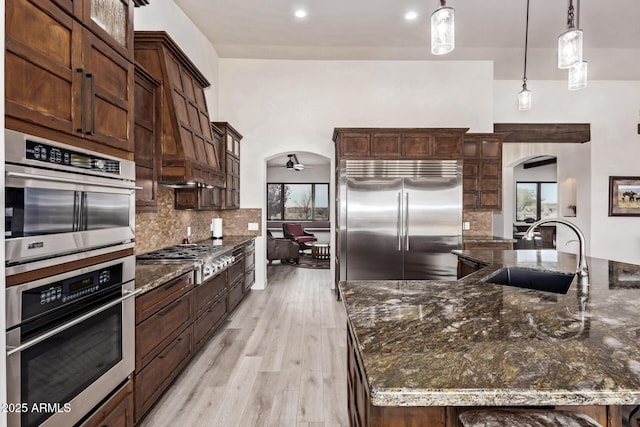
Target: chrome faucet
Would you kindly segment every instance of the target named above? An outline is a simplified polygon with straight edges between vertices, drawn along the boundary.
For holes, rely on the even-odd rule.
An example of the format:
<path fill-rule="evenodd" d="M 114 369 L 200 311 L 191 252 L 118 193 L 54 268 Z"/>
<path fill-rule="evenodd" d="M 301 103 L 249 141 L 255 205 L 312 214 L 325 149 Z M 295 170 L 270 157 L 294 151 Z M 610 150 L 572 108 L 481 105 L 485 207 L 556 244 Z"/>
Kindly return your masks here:
<path fill-rule="evenodd" d="M 578 274 L 581 291 L 586 292 L 588 289 L 588 268 L 586 260 L 586 240 L 581 230 L 574 224 L 568 221 L 558 218 L 552 218 L 540 220 L 532 224 L 526 231 L 524 238 L 528 239 L 532 239 L 534 229 L 543 224 L 548 223 L 555 223 L 564 224 L 575 232 L 578 238 L 579 244 L 579 256 L 576 274 Z"/>

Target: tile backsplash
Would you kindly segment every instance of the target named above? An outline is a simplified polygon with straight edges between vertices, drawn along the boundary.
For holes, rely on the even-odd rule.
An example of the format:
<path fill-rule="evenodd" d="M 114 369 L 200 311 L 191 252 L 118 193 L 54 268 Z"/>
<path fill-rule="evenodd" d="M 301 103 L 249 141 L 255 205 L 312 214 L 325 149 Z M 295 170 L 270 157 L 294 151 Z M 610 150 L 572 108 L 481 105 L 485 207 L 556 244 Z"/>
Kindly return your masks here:
<path fill-rule="evenodd" d="M 485 236 L 489 236 L 493 235 L 493 226 L 492 224 L 493 220 L 491 211 L 464 211 L 463 212 L 463 222 L 470 222 L 470 230 L 463 230 L 463 236 L 472 237 Z"/>
<path fill-rule="evenodd" d="M 187 227 L 191 227 L 191 233 L 192 241 L 198 241 L 211 238 L 210 226 L 212 218 L 218 217 L 222 218 L 223 226 L 223 236 L 241 235 L 246 236 L 260 236 L 261 219 L 262 209 L 243 209 L 219 211 L 206 211 L 174 210 L 174 189 L 158 186 L 158 203 L 157 212 L 146 212 L 136 213 L 136 240 L 135 253 L 138 254 L 182 243 L 186 237 Z M 248 223 L 257 223 L 259 229 L 255 231 L 248 231 Z"/>

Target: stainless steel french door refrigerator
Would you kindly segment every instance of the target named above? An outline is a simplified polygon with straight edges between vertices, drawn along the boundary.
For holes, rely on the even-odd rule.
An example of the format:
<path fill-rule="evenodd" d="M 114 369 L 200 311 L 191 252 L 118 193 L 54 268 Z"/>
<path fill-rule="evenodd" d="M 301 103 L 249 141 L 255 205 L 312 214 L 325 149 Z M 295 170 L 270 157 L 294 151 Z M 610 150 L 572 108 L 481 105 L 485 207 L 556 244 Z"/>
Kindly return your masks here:
<path fill-rule="evenodd" d="M 341 163 L 340 200 L 341 280 L 402 280 L 421 279 L 456 280 L 456 258 L 450 251 L 461 248 L 462 236 L 462 190 L 461 165 L 456 161 L 362 161 L 348 160 Z"/>

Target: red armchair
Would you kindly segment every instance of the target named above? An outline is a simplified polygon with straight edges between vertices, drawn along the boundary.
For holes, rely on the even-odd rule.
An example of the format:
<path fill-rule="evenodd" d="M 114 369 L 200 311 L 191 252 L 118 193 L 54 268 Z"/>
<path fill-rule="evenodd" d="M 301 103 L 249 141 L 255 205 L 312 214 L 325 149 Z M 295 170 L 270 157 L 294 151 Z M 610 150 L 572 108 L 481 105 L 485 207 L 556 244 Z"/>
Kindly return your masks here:
<path fill-rule="evenodd" d="M 313 233 L 309 233 L 304 231 L 302 225 L 298 223 L 284 223 L 283 226 L 283 233 L 284 237 L 294 241 L 298 243 L 301 250 L 310 249 L 311 247 L 310 243 L 317 241 Z"/>

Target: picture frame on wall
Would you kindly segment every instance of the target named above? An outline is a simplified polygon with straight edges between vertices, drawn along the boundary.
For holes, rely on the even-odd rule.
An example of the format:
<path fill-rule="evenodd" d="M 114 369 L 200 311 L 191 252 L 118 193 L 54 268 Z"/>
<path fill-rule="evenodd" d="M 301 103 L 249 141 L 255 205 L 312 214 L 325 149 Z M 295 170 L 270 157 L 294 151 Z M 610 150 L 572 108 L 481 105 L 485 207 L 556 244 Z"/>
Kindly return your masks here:
<path fill-rule="evenodd" d="M 612 261 L 608 261 L 609 283 L 610 281 L 609 289 L 640 289 L 640 266 L 636 265 Z"/>
<path fill-rule="evenodd" d="M 609 176 L 609 216 L 640 216 L 640 177 L 618 176 Z"/>

